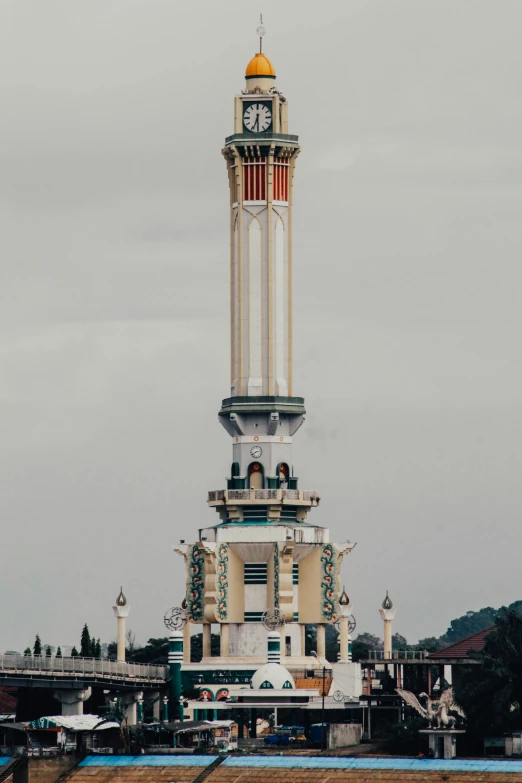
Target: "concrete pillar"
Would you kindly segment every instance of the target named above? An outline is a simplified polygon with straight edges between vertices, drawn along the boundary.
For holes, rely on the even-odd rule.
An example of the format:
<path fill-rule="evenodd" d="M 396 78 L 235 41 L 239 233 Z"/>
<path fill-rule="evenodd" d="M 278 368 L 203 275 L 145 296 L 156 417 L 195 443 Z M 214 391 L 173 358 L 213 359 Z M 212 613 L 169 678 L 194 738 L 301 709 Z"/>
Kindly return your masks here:
<path fill-rule="evenodd" d="M 317 624 L 317 655 L 321 658 L 325 658 L 325 624 Z"/>
<path fill-rule="evenodd" d="M 229 625 L 226 623 L 220 623 L 220 657 L 228 657 L 229 653 Z"/>
<path fill-rule="evenodd" d="M 269 631 L 268 634 L 268 663 L 272 663 L 281 664 L 281 636 L 280 632 L 276 631 Z"/>
<path fill-rule="evenodd" d="M 349 642 L 348 625 L 349 618 L 346 616 L 342 616 L 339 621 L 340 625 L 339 639 L 340 647 L 340 662 L 348 662 L 349 658 L 348 657 L 349 650 L 348 649 Z"/>
<path fill-rule="evenodd" d="M 301 642 L 301 656 L 305 656 L 306 644 L 306 628 L 305 624 L 301 624 L 300 626 Z"/>
<path fill-rule="evenodd" d="M 171 720 L 183 720 L 183 707 L 180 701 L 182 694 L 181 666 L 183 659 L 183 631 L 172 631 L 169 637 L 169 652 L 168 657 L 170 682 L 169 683 L 169 716 Z"/>
<path fill-rule="evenodd" d="M 183 646 L 183 663 L 190 663 L 191 659 L 191 629 L 190 624 L 188 621 L 184 629 Z"/>
<path fill-rule="evenodd" d="M 117 660 L 123 662 L 125 661 L 126 635 L 126 619 L 130 611 L 130 606 L 128 606 L 126 597 L 123 593 L 122 588 L 120 588 L 120 592 L 113 607 L 114 614 L 117 618 Z"/>
<path fill-rule="evenodd" d="M 160 693 L 153 693 L 152 696 L 152 700 L 153 718 L 155 722 L 159 722 L 161 719 L 161 697 Z"/>
<path fill-rule="evenodd" d="M 83 704 L 91 695 L 92 691 L 90 687 L 82 689 L 74 690 L 56 690 L 53 695 L 55 699 L 61 702 L 62 707 L 61 714 L 64 716 L 68 716 L 83 715 Z"/>
<path fill-rule="evenodd" d="M 203 659 L 211 657 L 211 623 L 203 623 L 202 630 L 202 653 Z"/>
<path fill-rule="evenodd" d="M 393 607 L 393 603 L 389 597 L 387 590 L 386 596 L 382 604 L 382 607 L 379 611 L 381 618 L 384 623 L 384 658 L 389 660 L 392 656 L 392 622 L 395 616 L 396 611 Z"/>

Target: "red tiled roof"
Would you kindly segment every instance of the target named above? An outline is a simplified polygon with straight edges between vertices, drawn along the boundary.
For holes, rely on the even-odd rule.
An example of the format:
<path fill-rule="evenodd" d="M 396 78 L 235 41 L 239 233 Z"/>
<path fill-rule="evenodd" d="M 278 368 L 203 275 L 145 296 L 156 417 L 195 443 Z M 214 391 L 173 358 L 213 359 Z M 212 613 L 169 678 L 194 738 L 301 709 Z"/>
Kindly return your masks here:
<path fill-rule="evenodd" d="M 482 651 L 485 643 L 486 636 L 494 630 L 496 626 L 491 626 L 479 632 L 441 650 L 431 653 L 429 657 L 438 658 L 467 658 L 470 650 L 477 652 Z"/>

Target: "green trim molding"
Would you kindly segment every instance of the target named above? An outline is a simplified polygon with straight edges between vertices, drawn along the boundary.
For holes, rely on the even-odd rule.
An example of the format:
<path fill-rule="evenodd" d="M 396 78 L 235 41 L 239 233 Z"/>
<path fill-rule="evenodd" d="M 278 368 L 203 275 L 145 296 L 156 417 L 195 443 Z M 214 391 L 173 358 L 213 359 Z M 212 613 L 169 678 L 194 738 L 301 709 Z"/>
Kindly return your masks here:
<path fill-rule="evenodd" d="M 335 611 L 338 595 L 337 585 L 339 574 L 339 553 L 336 547 L 332 544 L 327 544 L 322 547 L 321 563 L 321 584 L 322 600 L 321 611 L 323 620 L 331 622 L 335 622 L 337 618 Z"/>
<path fill-rule="evenodd" d="M 228 605 L 227 601 L 228 597 L 228 544 L 222 543 L 218 546 L 216 569 L 218 599 L 216 609 L 216 618 L 222 622 L 226 622 L 228 618 Z"/>
<path fill-rule="evenodd" d="M 195 622 L 204 620 L 204 553 L 201 547 L 197 544 L 193 544 L 190 548 L 188 555 L 188 563 L 187 610 L 189 619 Z"/>

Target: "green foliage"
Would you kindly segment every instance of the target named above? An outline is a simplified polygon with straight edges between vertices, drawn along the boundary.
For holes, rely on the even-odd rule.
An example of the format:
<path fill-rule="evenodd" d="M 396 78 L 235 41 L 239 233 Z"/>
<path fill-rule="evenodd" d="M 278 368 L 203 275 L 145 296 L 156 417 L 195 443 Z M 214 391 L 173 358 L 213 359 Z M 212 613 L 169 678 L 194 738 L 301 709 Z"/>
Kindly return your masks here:
<path fill-rule="evenodd" d="M 421 747 L 422 739 L 422 735 L 419 735 L 419 729 L 426 729 L 426 721 L 419 716 L 392 726 L 386 742 L 387 750 L 394 755 L 414 756 L 418 754 Z"/>
<path fill-rule="evenodd" d="M 61 648 L 59 645 L 56 652 L 56 657 L 59 658 L 63 657 L 62 656 L 62 653 Z"/>
<path fill-rule="evenodd" d="M 451 621 L 450 625 L 443 637 L 444 645 L 450 645 L 460 641 L 493 625 L 495 621 L 498 611 L 491 607 L 487 607 L 475 612 L 470 610 L 464 615 Z"/>
<path fill-rule="evenodd" d="M 71 657 L 78 657 L 79 655 L 77 648 L 74 645 L 71 651 Z"/>
<path fill-rule="evenodd" d="M 87 623 L 86 622 L 81 632 L 80 655 L 82 657 L 91 657 L 91 642 L 90 635 Z"/>
<path fill-rule="evenodd" d="M 101 645 L 100 638 L 98 638 L 95 644 L 94 653 L 94 657 L 100 659 L 101 657 Z"/>
<path fill-rule="evenodd" d="M 26 657 L 30 657 L 32 654 L 31 648 L 30 647 L 26 647 L 24 651 L 24 656 Z"/>
<path fill-rule="evenodd" d="M 36 655 L 42 655 L 42 645 L 41 640 L 39 634 L 36 634 L 35 640 L 33 648 L 33 654 Z"/>
<path fill-rule="evenodd" d="M 337 663 L 339 647 L 338 638 L 339 634 L 336 627 L 331 624 L 326 624 L 325 631 L 325 654 L 326 660 L 333 663 Z M 317 630 L 316 625 L 307 625 L 305 636 L 305 655 L 310 656 L 312 650 L 317 650 Z"/>
<path fill-rule="evenodd" d="M 359 633 L 352 643 L 352 658 L 355 663 L 363 659 L 367 659 L 371 650 L 383 650 L 383 641 L 378 637 L 367 632 Z"/>
<path fill-rule="evenodd" d="M 50 645 L 47 645 L 45 652 L 45 655 L 48 657 L 52 656 L 52 651 Z"/>
<path fill-rule="evenodd" d="M 468 731 L 476 737 L 506 732 L 520 727 L 522 719 L 522 617 L 517 611 L 507 608 L 501 608 L 495 621 L 495 630 L 486 637 L 484 650 L 476 656 L 481 666 L 470 666 L 455 689 L 457 698 L 468 718 Z"/>
<path fill-rule="evenodd" d="M 433 637 L 427 637 L 419 640 L 418 644 L 416 645 L 417 649 L 424 650 L 431 652 L 435 652 L 441 649 L 444 645 L 440 638 L 432 636 Z"/>
<path fill-rule="evenodd" d="M 129 659 L 134 662 L 154 664 L 162 664 L 166 665 L 168 661 L 168 637 L 150 638 L 144 647 L 135 647 L 131 654 L 129 654 Z M 116 648 L 113 653 L 116 655 Z"/>
<path fill-rule="evenodd" d="M 191 662 L 199 662 L 202 658 L 202 633 L 196 634 L 191 637 Z M 217 634 L 211 634 L 211 656 L 219 656 L 220 652 L 220 636 Z"/>

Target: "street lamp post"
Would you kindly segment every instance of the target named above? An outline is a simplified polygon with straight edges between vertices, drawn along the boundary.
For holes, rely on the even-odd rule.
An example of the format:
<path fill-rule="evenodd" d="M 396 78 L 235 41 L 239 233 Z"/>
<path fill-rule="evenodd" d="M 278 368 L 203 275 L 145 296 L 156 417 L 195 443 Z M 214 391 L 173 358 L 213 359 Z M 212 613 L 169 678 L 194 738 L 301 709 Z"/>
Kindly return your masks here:
<path fill-rule="evenodd" d="M 318 661 L 322 666 L 322 700 L 321 723 L 321 751 L 325 751 L 325 680 L 326 666 L 322 664 L 316 651 L 311 650 L 311 653 Z"/>

